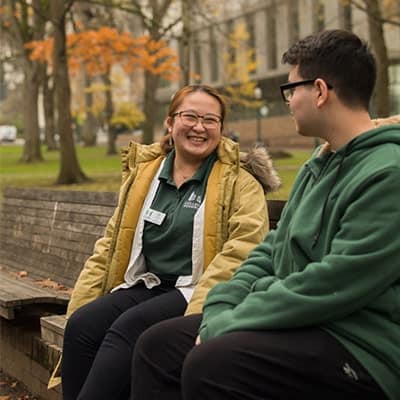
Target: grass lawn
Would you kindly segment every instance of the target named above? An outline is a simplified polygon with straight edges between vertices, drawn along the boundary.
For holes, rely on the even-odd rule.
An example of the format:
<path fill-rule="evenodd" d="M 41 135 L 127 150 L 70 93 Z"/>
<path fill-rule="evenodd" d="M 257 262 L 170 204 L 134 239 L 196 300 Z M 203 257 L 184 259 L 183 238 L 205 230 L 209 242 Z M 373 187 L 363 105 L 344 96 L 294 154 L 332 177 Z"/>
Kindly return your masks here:
<path fill-rule="evenodd" d="M 59 171 L 59 153 L 55 151 L 47 152 L 44 147 L 42 153 L 44 161 L 39 163 L 25 164 L 20 162 L 22 151 L 22 146 L 6 144 L 8 145 L 0 145 L 0 189 L 7 186 L 22 187 L 40 187 L 61 190 L 107 191 L 118 191 L 120 183 L 120 172 L 121 168 L 119 155 L 111 156 L 106 156 L 106 148 L 102 146 L 88 148 L 77 146 L 78 158 L 83 172 L 93 181 L 77 185 L 54 185 Z M 300 165 L 310 157 L 311 150 L 292 150 L 290 158 L 277 158 L 272 160 L 282 180 L 282 186 L 280 190 L 268 197 L 275 199 L 287 199 L 291 187 Z"/>

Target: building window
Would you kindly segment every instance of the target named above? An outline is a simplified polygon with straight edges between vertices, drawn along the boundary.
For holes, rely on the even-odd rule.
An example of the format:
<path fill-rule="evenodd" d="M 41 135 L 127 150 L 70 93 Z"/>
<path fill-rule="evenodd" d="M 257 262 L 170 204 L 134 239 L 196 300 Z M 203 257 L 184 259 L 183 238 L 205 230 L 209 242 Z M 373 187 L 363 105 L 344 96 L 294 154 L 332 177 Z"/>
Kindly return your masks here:
<path fill-rule="evenodd" d="M 218 62 L 219 57 L 218 54 L 218 47 L 216 38 L 215 33 L 215 28 L 213 27 L 209 27 L 209 32 L 210 54 L 211 81 L 216 82 L 214 81 L 218 81 L 219 77 Z"/>
<path fill-rule="evenodd" d="M 325 6 L 323 1 L 321 0 L 316 0 L 312 2 L 313 12 L 313 32 L 317 32 L 322 31 L 325 27 Z"/>
<path fill-rule="evenodd" d="M 277 69 L 277 33 L 276 16 L 277 10 L 275 5 L 266 8 L 266 43 L 267 47 L 266 51 L 267 59 L 267 65 L 268 69 Z"/>
<path fill-rule="evenodd" d="M 289 16 L 288 20 L 289 34 L 289 43 L 290 45 L 294 43 L 299 40 L 299 5 L 298 0 L 291 0 L 288 3 L 289 10 L 288 15 Z"/>
<path fill-rule="evenodd" d="M 352 9 L 350 4 L 345 4 L 339 3 L 339 20 L 340 28 L 346 30 L 351 31 L 352 29 Z"/>

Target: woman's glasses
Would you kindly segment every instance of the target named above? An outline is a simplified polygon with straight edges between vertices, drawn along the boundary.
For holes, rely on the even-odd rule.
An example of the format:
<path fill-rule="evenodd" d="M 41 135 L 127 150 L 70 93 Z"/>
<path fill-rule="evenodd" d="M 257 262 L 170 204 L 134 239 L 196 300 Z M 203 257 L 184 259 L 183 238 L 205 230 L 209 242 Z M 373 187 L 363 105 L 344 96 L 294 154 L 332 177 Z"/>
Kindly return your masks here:
<path fill-rule="evenodd" d="M 210 113 L 202 115 L 204 116 L 199 115 L 193 111 L 189 110 L 185 110 L 172 114 L 172 117 L 179 116 L 181 120 L 182 124 L 188 127 L 196 126 L 200 119 L 204 128 L 209 129 L 214 129 L 218 128 L 221 121 L 221 117 L 217 115 Z"/>

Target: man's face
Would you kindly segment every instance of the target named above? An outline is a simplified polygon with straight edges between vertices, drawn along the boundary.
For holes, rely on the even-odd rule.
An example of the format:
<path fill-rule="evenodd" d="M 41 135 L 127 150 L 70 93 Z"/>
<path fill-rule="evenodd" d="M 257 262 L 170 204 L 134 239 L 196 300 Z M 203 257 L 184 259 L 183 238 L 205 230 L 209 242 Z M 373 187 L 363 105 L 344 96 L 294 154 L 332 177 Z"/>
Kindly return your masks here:
<path fill-rule="evenodd" d="M 290 98 L 288 105 L 291 114 L 295 122 L 297 132 L 301 135 L 306 136 L 315 136 L 313 132 L 315 129 L 315 120 L 314 122 L 316 108 L 314 107 L 313 96 L 314 84 L 305 84 L 303 85 L 298 85 L 291 90 Z M 290 71 L 288 77 L 288 83 L 302 81 L 305 79 L 298 73 L 298 67 L 294 66 Z"/>

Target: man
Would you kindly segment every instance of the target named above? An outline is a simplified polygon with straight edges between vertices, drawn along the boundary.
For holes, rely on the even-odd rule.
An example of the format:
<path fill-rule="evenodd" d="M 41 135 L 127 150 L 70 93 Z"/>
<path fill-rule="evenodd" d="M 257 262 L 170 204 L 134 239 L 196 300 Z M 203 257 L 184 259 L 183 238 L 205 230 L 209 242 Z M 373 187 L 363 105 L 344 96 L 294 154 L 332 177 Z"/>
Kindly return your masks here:
<path fill-rule="evenodd" d="M 376 77 L 375 61 L 366 44 L 351 32 L 332 30 L 309 36 L 295 44 L 283 56 L 283 62 L 291 65 L 288 83 L 281 86 L 282 95 L 294 119 L 298 134 L 322 138 L 326 142 L 299 172 L 277 230 L 271 231 L 228 282 L 216 285 L 209 293 L 201 315 L 172 319 L 155 326 L 144 333 L 139 340 L 133 360 L 133 400 L 169 399 L 201 400 L 248 399 L 400 399 L 400 270 L 399 266 L 400 130 L 398 126 L 388 125 L 376 129 L 367 112 Z"/>

